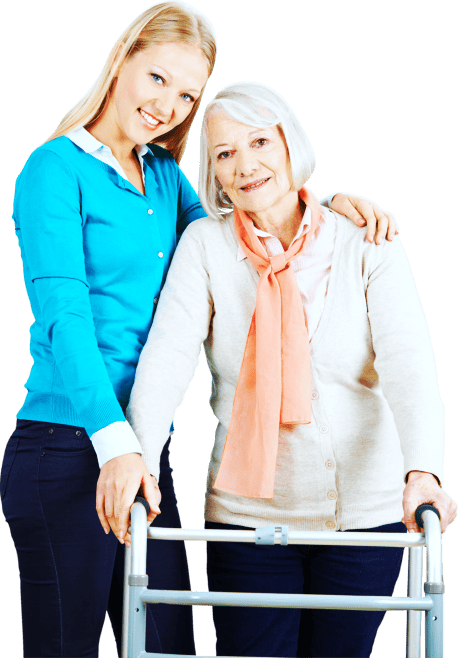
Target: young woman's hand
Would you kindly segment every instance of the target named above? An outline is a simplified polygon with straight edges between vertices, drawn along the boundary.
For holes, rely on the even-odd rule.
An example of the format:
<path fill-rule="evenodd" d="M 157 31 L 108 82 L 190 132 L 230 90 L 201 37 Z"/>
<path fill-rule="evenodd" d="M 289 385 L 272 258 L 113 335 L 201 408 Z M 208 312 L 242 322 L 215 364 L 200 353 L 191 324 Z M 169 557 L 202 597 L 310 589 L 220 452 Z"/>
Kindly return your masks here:
<path fill-rule="evenodd" d="M 366 239 L 370 242 L 374 242 L 374 235 L 376 244 L 380 244 L 385 238 L 391 242 L 393 238 L 399 231 L 394 216 L 389 213 L 382 210 L 375 204 L 367 200 L 354 196 L 338 193 L 332 198 L 331 208 L 350 219 L 359 226 L 367 225 Z"/>
<path fill-rule="evenodd" d="M 422 532 L 415 520 L 415 512 L 418 506 L 425 503 L 432 504 L 439 510 L 441 518 L 441 532 L 444 532 L 446 528 L 455 518 L 457 514 L 457 505 L 440 486 L 434 475 L 430 473 L 419 471 L 411 471 L 408 476 L 407 480 L 407 484 L 404 490 L 403 503 L 404 517 L 402 521 L 406 526 L 409 532 Z"/>
<path fill-rule="evenodd" d="M 150 475 L 146 466 L 139 453 L 130 453 L 111 459 L 102 466 L 97 484 L 96 501 L 96 509 L 102 526 L 108 535 L 111 528 L 121 543 L 125 543 L 130 546 L 130 535 L 127 531 L 131 507 L 139 491 L 148 502 L 151 509 L 147 519 L 149 525 L 160 512 L 159 505 L 161 497 L 156 478 Z"/>

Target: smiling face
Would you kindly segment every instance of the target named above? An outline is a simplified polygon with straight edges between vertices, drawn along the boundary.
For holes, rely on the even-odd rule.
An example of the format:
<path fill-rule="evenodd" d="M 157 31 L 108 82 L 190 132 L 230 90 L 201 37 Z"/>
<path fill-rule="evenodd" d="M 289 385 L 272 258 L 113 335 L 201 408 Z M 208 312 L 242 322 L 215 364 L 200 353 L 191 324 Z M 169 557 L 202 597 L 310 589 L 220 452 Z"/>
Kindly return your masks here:
<path fill-rule="evenodd" d="M 210 114 L 207 125 L 208 144 L 216 176 L 224 191 L 237 209 L 256 214 L 281 207 L 285 200 L 290 194 L 297 199 L 297 192 L 292 191 L 292 183 L 289 157 L 285 141 L 277 126 L 266 128 L 257 128 L 235 121 L 220 109 Z"/>
<path fill-rule="evenodd" d="M 168 132 L 184 121 L 191 111 L 208 78 L 208 62 L 201 49 L 196 45 L 180 43 L 168 43 L 152 46 L 145 50 L 138 52 L 125 62 L 118 73 L 113 94 L 108 109 L 118 134 L 134 144 L 145 144 Z"/>

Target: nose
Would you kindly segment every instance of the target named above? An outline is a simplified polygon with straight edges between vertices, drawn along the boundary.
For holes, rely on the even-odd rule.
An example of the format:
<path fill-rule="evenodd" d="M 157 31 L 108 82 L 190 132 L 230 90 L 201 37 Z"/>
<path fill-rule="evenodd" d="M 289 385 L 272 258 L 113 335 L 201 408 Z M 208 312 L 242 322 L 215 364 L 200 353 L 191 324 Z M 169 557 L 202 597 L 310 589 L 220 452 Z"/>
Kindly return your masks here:
<path fill-rule="evenodd" d="M 258 168 L 259 164 L 255 156 L 255 155 L 251 149 L 240 149 L 236 155 L 236 170 L 238 175 L 242 177 L 247 177 L 254 173 Z"/>
<path fill-rule="evenodd" d="M 164 89 L 158 98 L 154 102 L 154 106 L 159 114 L 158 118 L 165 123 L 169 122 L 172 117 L 174 109 L 174 104 L 175 98 L 173 92 L 168 90 Z"/>

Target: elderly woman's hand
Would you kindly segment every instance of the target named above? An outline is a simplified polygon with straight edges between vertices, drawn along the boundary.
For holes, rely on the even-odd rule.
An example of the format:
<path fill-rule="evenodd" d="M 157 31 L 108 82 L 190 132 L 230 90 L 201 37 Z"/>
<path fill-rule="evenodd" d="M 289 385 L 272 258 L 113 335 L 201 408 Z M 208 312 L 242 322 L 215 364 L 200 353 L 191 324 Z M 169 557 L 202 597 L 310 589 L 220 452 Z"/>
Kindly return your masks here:
<path fill-rule="evenodd" d="M 139 490 L 150 506 L 151 510 L 147 517 L 149 525 L 160 512 L 159 505 L 161 497 L 156 478 L 150 475 L 144 462 L 139 453 L 129 453 L 112 459 L 107 462 L 102 466 L 97 484 L 96 507 L 100 522 L 107 535 L 111 528 L 121 543 L 125 543 L 130 547 L 130 535 L 127 531 L 130 513 L 130 509 Z"/>
<path fill-rule="evenodd" d="M 406 526 L 409 532 L 421 532 L 421 531 L 414 519 L 415 511 L 419 505 L 426 503 L 432 504 L 439 510 L 441 518 L 441 532 L 444 532 L 448 524 L 454 520 L 457 514 L 457 504 L 446 493 L 439 485 L 435 477 L 430 473 L 419 471 L 411 471 L 408 475 L 407 484 L 404 490 L 403 502 L 404 516 L 402 521 Z"/>
<path fill-rule="evenodd" d="M 380 244 L 385 238 L 391 242 L 393 238 L 399 231 L 395 219 L 391 214 L 382 210 L 375 204 L 367 200 L 354 196 L 338 193 L 332 198 L 331 208 L 350 219 L 359 226 L 367 225 L 366 239 L 372 243 L 375 235 L 375 243 Z"/>

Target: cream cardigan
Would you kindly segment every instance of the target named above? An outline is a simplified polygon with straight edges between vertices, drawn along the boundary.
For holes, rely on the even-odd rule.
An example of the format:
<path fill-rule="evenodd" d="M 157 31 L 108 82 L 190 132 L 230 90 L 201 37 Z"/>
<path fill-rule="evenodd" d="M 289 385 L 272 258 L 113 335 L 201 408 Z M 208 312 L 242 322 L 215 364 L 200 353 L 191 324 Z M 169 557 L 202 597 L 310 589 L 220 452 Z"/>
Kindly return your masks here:
<path fill-rule="evenodd" d="M 195 221 L 186 229 L 175 254 L 160 300 L 150 334 L 141 354 L 126 416 L 141 444 L 144 459 L 151 473 L 159 476 L 159 460 L 175 412 L 194 373 L 203 342 L 213 381 L 210 404 L 219 422 L 209 467 L 206 502 L 206 520 L 254 527 L 283 523 L 297 530 L 344 530 L 373 527 L 401 520 L 404 475 L 411 470 L 428 471 L 442 478 L 444 422 L 433 355 L 427 327 L 407 260 L 398 237 L 379 246 L 364 240 L 365 230 L 337 214 L 337 234 L 326 302 L 318 328 L 311 341 L 313 418 L 311 425 L 280 426 L 274 498 L 251 499 L 216 490 L 214 485 L 230 419 L 236 384 L 255 301 L 258 275 L 248 260 L 237 261 L 238 247 L 231 214 L 222 220 L 206 218 Z"/>

